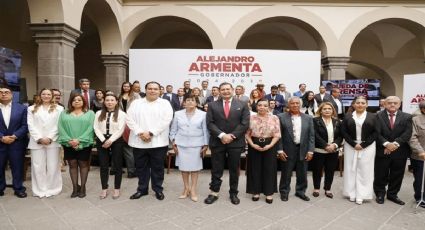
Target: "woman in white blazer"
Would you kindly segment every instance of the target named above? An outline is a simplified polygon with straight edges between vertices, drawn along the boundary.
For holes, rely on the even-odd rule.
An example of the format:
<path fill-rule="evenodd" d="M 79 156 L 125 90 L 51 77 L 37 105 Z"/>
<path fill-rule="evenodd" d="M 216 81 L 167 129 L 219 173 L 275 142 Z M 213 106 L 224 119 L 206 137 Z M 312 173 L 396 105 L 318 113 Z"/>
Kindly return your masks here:
<path fill-rule="evenodd" d="M 27 122 L 30 135 L 30 139 L 28 147 L 31 151 L 31 162 L 32 186 L 33 196 L 44 197 L 48 197 L 59 194 L 62 189 L 62 178 L 60 168 L 60 144 L 56 142 L 58 135 L 58 121 L 60 113 L 63 111 L 63 107 L 54 103 L 53 92 L 49 89 L 42 89 L 39 94 L 40 100 L 28 108 Z"/>
<path fill-rule="evenodd" d="M 181 172 L 184 184 L 184 190 L 182 194 L 179 198 L 183 199 L 189 196 L 194 202 L 198 201 L 197 192 L 196 193 L 198 173 L 202 168 L 202 158 L 208 147 L 208 132 L 206 124 L 206 113 L 197 109 L 196 99 L 194 95 L 186 95 L 184 101 L 185 109 L 175 112 L 170 132 L 170 139 L 173 143 L 173 148 L 176 154 L 176 164 Z M 189 176 L 191 176 L 192 184 L 189 184 Z"/>

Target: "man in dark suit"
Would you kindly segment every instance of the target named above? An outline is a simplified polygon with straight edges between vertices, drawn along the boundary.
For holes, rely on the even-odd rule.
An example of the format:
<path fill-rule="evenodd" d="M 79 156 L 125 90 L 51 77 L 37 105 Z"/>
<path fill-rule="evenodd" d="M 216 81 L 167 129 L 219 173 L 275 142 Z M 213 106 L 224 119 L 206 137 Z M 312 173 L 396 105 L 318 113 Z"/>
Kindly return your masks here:
<path fill-rule="evenodd" d="M 26 189 L 23 185 L 23 172 L 24 156 L 28 141 L 27 111 L 26 107 L 20 104 L 12 102 L 12 93 L 11 89 L 5 86 L 0 86 L 0 107 L 1 111 L 0 116 L 0 196 L 4 196 L 4 191 L 6 187 L 5 168 L 7 161 L 9 161 L 11 168 L 13 183 L 14 195 L 20 198 L 24 198 L 27 196 Z"/>
<path fill-rule="evenodd" d="M 161 98 L 167 100 L 171 103 L 171 101 L 170 97 L 165 94 L 164 91 L 164 87 L 162 86 L 160 86 L 160 93 L 159 98 Z"/>
<path fill-rule="evenodd" d="M 269 112 L 274 115 L 278 115 L 278 114 L 282 113 L 282 112 L 276 109 L 276 101 L 272 99 L 270 99 L 269 101 L 268 99 L 269 107 Z"/>
<path fill-rule="evenodd" d="M 245 90 L 244 87 L 245 86 L 239 85 L 238 84 L 235 88 L 235 94 L 234 98 L 235 98 L 245 103 L 248 103 L 249 101 L 249 97 L 243 94 Z"/>
<path fill-rule="evenodd" d="M 309 201 L 311 199 L 305 195 L 307 187 L 307 162 L 312 159 L 315 146 L 315 137 L 313 121 L 312 117 L 300 112 L 301 100 L 299 97 L 291 97 L 288 102 L 289 112 L 280 114 L 278 115 L 281 126 L 281 137 L 278 148 L 278 157 L 282 162 L 282 171 L 279 186 L 279 193 L 280 191 L 282 201 L 287 201 L 290 190 L 292 171 L 296 168 L 296 196 L 305 201 Z"/>
<path fill-rule="evenodd" d="M 202 80 L 201 87 L 201 96 L 205 98 L 209 97 L 211 94 L 211 90 L 208 89 L 208 84 L 210 83 L 206 80 L 204 80 L 203 82 Z"/>
<path fill-rule="evenodd" d="M 217 86 L 213 86 L 212 89 L 211 96 L 207 97 L 205 101 L 205 104 L 207 104 L 211 102 L 217 101 L 220 98 L 219 93 L 220 95 L 219 88 Z"/>
<path fill-rule="evenodd" d="M 286 85 L 282 83 L 281 83 L 278 85 L 279 91 L 278 93 L 283 96 L 286 103 L 287 104 L 290 97 L 291 97 L 291 93 L 287 91 L 286 90 Z"/>
<path fill-rule="evenodd" d="M 184 90 L 183 88 L 179 88 L 177 91 L 177 96 L 176 100 L 177 99 L 174 103 L 174 111 L 178 111 L 184 108 L 183 105 L 184 107 L 183 101 L 184 103 L 184 97 L 185 95 Z"/>
<path fill-rule="evenodd" d="M 192 89 L 190 87 L 190 81 L 184 81 L 184 85 L 183 89 L 184 91 L 184 95 L 190 95 L 192 91 Z"/>
<path fill-rule="evenodd" d="M 177 94 L 173 93 L 173 86 L 171 85 L 167 85 L 166 87 L 166 91 L 165 95 L 169 97 L 167 98 L 170 98 L 170 102 L 174 111 L 177 111 L 175 110 L 179 105 L 179 100 Z"/>
<path fill-rule="evenodd" d="M 384 203 L 385 194 L 387 195 L 387 199 L 399 205 L 404 205 L 405 203 L 397 197 L 400 189 L 404 175 L 407 158 L 411 155 L 411 151 L 409 143 L 412 133 L 412 116 L 399 110 L 401 101 L 397 96 L 390 96 L 385 99 L 385 109 L 377 114 L 377 131 L 378 135 L 376 147 L 377 146 L 375 161 L 374 191 L 376 195 L 376 201 L 380 204 Z M 388 189 L 386 192 L 386 187 L 388 184 Z"/>
<path fill-rule="evenodd" d="M 80 88 L 75 89 L 71 91 L 71 95 L 77 93 L 83 96 L 84 99 L 87 103 L 88 108 L 90 109 L 93 104 L 93 101 L 96 99 L 95 94 L 95 90 L 91 89 L 90 88 L 90 80 L 86 78 L 83 78 L 79 80 L 79 84 Z"/>
<path fill-rule="evenodd" d="M 326 87 L 324 86 L 320 86 L 319 89 L 319 93 L 317 94 L 315 94 L 314 99 L 315 99 L 317 103 L 317 107 L 318 105 L 319 107 L 322 102 L 327 100 L 328 101 L 330 100 L 330 96 L 327 92 L 326 94 Z"/>
<path fill-rule="evenodd" d="M 338 88 L 332 88 L 331 92 L 331 96 L 323 100 L 324 103 L 326 101 L 331 103 L 335 109 L 336 112 L 338 117 L 340 120 L 344 119 L 345 114 L 345 110 L 343 104 L 343 103 L 340 99 L 340 89 Z"/>
<path fill-rule="evenodd" d="M 207 204 L 212 204 L 218 199 L 218 195 L 222 181 L 221 179 L 225 163 L 227 162 L 230 176 L 229 180 L 230 188 L 230 197 L 231 203 L 236 205 L 241 202 L 237 196 L 238 192 L 238 172 L 240 161 L 240 154 L 244 152 L 246 143 L 244 137 L 245 133 L 249 126 L 250 112 L 247 104 L 237 100 L 233 100 L 233 88 L 230 83 L 224 82 L 219 87 L 221 98 L 214 102 L 209 103 L 207 114 L 207 126 L 211 135 L 209 142 L 209 146 L 211 150 L 211 160 L 212 164 L 210 189 L 212 193 L 203 201 Z"/>
<path fill-rule="evenodd" d="M 282 95 L 278 94 L 278 87 L 275 85 L 274 84 L 271 88 L 271 93 L 266 95 L 265 97 L 267 100 L 271 100 L 273 99 L 276 103 L 275 111 L 276 110 L 280 112 L 283 112 L 283 108 L 286 107 L 286 103 Z"/>

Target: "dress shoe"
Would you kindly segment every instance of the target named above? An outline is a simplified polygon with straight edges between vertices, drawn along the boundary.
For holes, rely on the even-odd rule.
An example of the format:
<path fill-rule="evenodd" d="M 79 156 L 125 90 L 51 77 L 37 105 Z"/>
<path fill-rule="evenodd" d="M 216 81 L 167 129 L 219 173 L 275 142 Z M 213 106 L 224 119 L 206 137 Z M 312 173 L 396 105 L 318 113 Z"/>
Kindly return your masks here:
<path fill-rule="evenodd" d="M 325 192 L 325 196 L 331 199 L 333 199 L 333 193 L 331 192 Z"/>
<path fill-rule="evenodd" d="M 129 172 L 127 176 L 127 178 L 135 178 L 136 177 L 135 173 Z"/>
<path fill-rule="evenodd" d="M 387 199 L 399 205 L 406 205 L 404 204 L 406 203 L 401 200 L 396 196 L 397 197 L 387 197 Z"/>
<path fill-rule="evenodd" d="M 204 201 L 205 204 L 211 204 L 218 200 L 218 196 L 217 196 L 210 194 Z"/>
<path fill-rule="evenodd" d="M 193 202 L 198 202 L 198 196 L 194 195 L 191 195 L 190 198 Z"/>
<path fill-rule="evenodd" d="M 70 197 L 73 198 L 75 198 L 79 196 L 79 193 L 81 188 L 80 184 L 79 186 L 78 184 L 76 188 L 73 188 L 73 191 Z"/>
<path fill-rule="evenodd" d="M 318 194 L 320 193 L 315 191 L 312 193 L 313 197 L 319 197 L 320 194 Z"/>
<path fill-rule="evenodd" d="M 357 200 L 355 198 L 351 197 L 349 199 L 350 202 L 355 202 Z"/>
<path fill-rule="evenodd" d="M 163 193 L 162 192 L 159 192 L 155 193 L 155 195 L 156 199 L 160 200 L 164 200 L 165 197 Z"/>
<path fill-rule="evenodd" d="M 283 194 L 283 192 L 280 196 L 281 200 L 286 202 L 287 200 L 288 202 L 288 194 Z"/>
<path fill-rule="evenodd" d="M 259 201 L 259 198 L 261 197 L 257 196 L 253 196 L 252 199 L 252 201 Z"/>
<path fill-rule="evenodd" d="M 19 192 L 15 191 L 14 194 L 16 197 L 21 198 L 26 198 L 27 197 L 27 193 L 23 191 L 21 192 Z"/>
<path fill-rule="evenodd" d="M 304 194 L 299 194 L 297 193 L 294 195 L 301 199 L 305 201 L 310 201 L 310 198 Z"/>
<path fill-rule="evenodd" d="M 267 198 L 265 199 L 266 203 L 271 204 L 273 203 L 273 198 Z"/>
<path fill-rule="evenodd" d="M 237 205 L 240 203 L 240 199 L 238 198 L 236 194 L 232 194 L 234 195 L 230 195 L 230 200 L 232 204 Z"/>
<path fill-rule="evenodd" d="M 378 195 L 376 198 L 376 202 L 379 204 L 383 204 L 384 202 L 384 196 L 382 195 Z"/>
<path fill-rule="evenodd" d="M 149 194 L 146 192 L 147 193 L 139 192 L 139 191 L 130 196 L 130 199 L 134 200 L 132 199 L 138 199 L 142 197 L 143 196 Z"/>
<path fill-rule="evenodd" d="M 4 196 L 4 191 L 0 191 L 0 196 Z"/>

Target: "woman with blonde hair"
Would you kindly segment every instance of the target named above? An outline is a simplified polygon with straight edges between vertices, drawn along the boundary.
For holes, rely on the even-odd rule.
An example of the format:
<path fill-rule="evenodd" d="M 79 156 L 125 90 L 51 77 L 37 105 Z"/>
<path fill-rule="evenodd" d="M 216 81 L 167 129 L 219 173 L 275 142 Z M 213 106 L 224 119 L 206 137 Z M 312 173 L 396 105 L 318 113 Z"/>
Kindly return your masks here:
<path fill-rule="evenodd" d="M 54 103 L 53 93 L 50 89 L 44 88 L 39 92 L 40 100 L 28 108 L 27 120 L 30 137 L 30 141 L 28 147 L 31 151 L 31 172 L 33 196 L 41 197 L 48 197 L 58 195 L 62 189 L 62 180 L 60 164 L 60 145 L 57 141 L 58 137 L 58 120 L 63 108 Z"/>

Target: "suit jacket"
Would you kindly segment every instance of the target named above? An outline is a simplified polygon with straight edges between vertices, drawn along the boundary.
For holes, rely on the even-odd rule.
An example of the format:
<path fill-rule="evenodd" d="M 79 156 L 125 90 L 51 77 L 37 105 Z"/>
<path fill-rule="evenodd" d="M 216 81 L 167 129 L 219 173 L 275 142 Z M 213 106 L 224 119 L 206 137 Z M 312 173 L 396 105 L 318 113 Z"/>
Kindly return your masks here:
<path fill-rule="evenodd" d="M 315 94 L 314 98 L 316 101 L 318 106 L 320 106 L 320 104 L 324 101 L 329 101 L 331 97 L 330 94 L 326 93 L 325 94 L 323 98 L 323 101 L 320 95 L 320 93 L 316 94 Z"/>
<path fill-rule="evenodd" d="M 183 89 L 185 93 L 185 95 L 191 95 L 192 91 L 192 89 L 187 89 L 183 88 Z"/>
<path fill-rule="evenodd" d="M 52 142 L 50 145 L 44 146 L 48 148 L 53 148 L 60 147 L 60 144 L 56 142 L 58 138 L 58 125 L 59 117 L 60 113 L 65 109 L 60 106 L 56 106 L 56 108 L 53 112 L 48 112 L 48 110 L 44 110 L 41 105 L 38 109 L 34 114 L 33 112 L 35 105 L 28 107 L 27 120 L 28 128 L 30 136 L 30 141 L 28 147 L 30 149 L 40 149 L 44 147 L 43 145 L 36 143 L 40 139 L 46 137 L 51 138 Z"/>
<path fill-rule="evenodd" d="M 287 104 L 290 97 L 291 97 L 291 93 L 286 91 L 284 93 L 284 99 L 286 103 Z M 278 94 L 283 95 L 282 92 L 279 91 Z"/>
<path fill-rule="evenodd" d="M 211 96 L 207 97 L 204 104 L 207 104 L 211 102 L 214 102 L 214 98 L 211 94 Z M 220 96 L 219 99 L 216 101 L 220 100 Z"/>
<path fill-rule="evenodd" d="M 171 127 L 169 137 L 172 142 L 174 139 L 176 145 L 187 147 L 197 147 L 205 145 L 208 145 L 209 136 L 206 123 L 206 112 L 201 111 L 196 109 L 194 114 L 189 120 L 186 115 L 186 110 L 183 110 L 175 112 Z"/>
<path fill-rule="evenodd" d="M 412 118 L 413 124 L 413 129 L 412 136 L 410 140 L 409 144 L 412 150 L 411 158 L 413 159 L 420 160 L 418 154 L 424 152 L 425 150 L 425 115 L 421 114 L 419 114 Z"/>
<path fill-rule="evenodd" d="M 399 110 L 396 115 L 393 129 L 390 128 L 390 122 L 387 111 L 383 110 L 376 115 L 377 119 L 376 125 L 377 129 L 377 148 L 376 157 L 390 157 L 394 159 L 400 159 L 407 158 L 411 155 L 411 150 L 409 144 L 410 139 L 412 135 L 412 116 Z M 401 146 L 396 150 L 388 155 L 384 155 L 384 151 L 385 147 L 382 145 L 386 142 L 393 142 L 395 141 Z"/>
<path fill-rule="evenodd" d="M 338 108 L 337 104 L 332 96 L 330 95 L 325 101 L 325 97 L 323 101 L 324 102 L 330 102 L 333 106 L 337 114 L 338 114 Z M 343 106 L 342 110 L 342 113 L 345 117 L 345 110 Z M 343 105 L 341 99 L 340 101 L 342 105 Z"/>
<path fill-rule="evenodd" d="M 4 120 L 2 112 L 0 112 L 0 137 L 14 135 L 18 138 L 13 143 L 9 145 L 0 142 L 0 151 L 5 151 L 8 146 L 14 149 L 22 151 L 27 148 L 28 141 L 28 137 L 27 132 L 28 134 L 27 115 L 27 107 L 18 103 L 12 103 L 11 108 L 11 113 L 9 125 L 7 128 Z"/>
<path fill-rule="evenodd" d="M 224 100 L 220 99 L 216 101 L 209 103 L 207 113 L 207 126 L 210 133 L 210 139 L 209 143 L 210 147 L 223 146 L 222 142 L 218 136 L 223 132 L 227 134 L 232 134 L 237 138 L 227 145 L 229 147 L 242 148 L 246 146 L 245 138 L 245 134 L 249 126 L 250 114 L 249 109 L 247 104 L 242 102 L 238 100 L 232 100 L 230 110 L 229 117 L 225 119 L 223 101 Z"/>
<path fill-rule="evenodd" d="M 160 98 L 164 99 L 170 102 L 171 104 L 171 100 L 170 97 L 165 94 L 164 93 L 161 97 L 160 95 Z"/>
<path fill-rule="evenodd" d="M 240 98 L 238 98 L 234 97 L 234 98 L 239 100 L 245 103 L 249 103 L 249 99 L 250 100 L 248 96 L 244 95 L 241 95 Z"/>
<path fill-rule="evenodd" d="M 87 108 L 91 108 L 92 104 L 93 106 L 93 101 L 94 101 L 96 97 L 95 96 L 95 90 L 91 89 L 89 89 L 89 107 Z M 71 91 L 70 95 L 72 95 L 76 93 L 80 94 L 84 97 L 83 93 L 81 88 L 77 88 L 79 89 L 75 89 Z"/>
<path fill-rule="evenodd" d="M 361 133 L 361 141 L 360 145 L 364 148 L 368 147 L 370 145 L 375 141 L 376 141 L 377 136 L 376 127 L 376 119 L 375 114 L 367 112 L 365 120 L 362 126 Z M 354 120 L 352 116 L 352 114 L 347 114 L 349 115 L 346 115 L 342 123 L 342 128 L 341 130 L 344 138 L 346 142 L 352 146 L 354 148 L 357 143 L 356 142 L 356 125 Z"/>
<path fill-rule="evenodd" d="M 288 160 L 304 160 L 306 156 L 307 152 L 314 152 L 315 144 L 315 137 L 313 119 L 309 116 L 305 114 L 300 113 L 301 119 L 301 126 L 300 149 L 300 158 L 296 159 L 297 154 L 295 151 L 296 146 L 294 142 L 293 127 L 290 113 L 282 113 L 277 115 L 280 121 L 281 131 L 281 138 L 279 142 L 278 150 L 283 150 L 288 156 Z"/>
<path fill-rule="evenodd" d="M 323 121 L 322 117 L 314 117 L 313 120 L 315 132 L 315 144 L 316 148 L 325 149 L 328 143 L 328 133 L 327 131 L 325 122 Z M 341 122 L 339 119 L 333 118 L 332 117 L 333 133 L 334 139 L 333 143 L 335 143 L 338 147 L 342 145 L 343 137 L 341 131 Z"/>
<path fill-rule="evenodd" d="M 209 97 L 210 95 L 211 97 L 211 90 L 209 89 L 206 90 L 206 94 L 204 96 L 203 93 L 204 93 L 202 88 L 200 89 L 201 93 L 201 96 L 205 98 Z"/>
<path fill-rule="evenodd" d="M 281 112 L 283 112 L 283 108 L 286 107 L 286 102 L 283 97 L 282 95 L 278 94 L 276 94 L 275 97 L 276 104 L 276 108 L 275 109 Z M 264 97 L 268 100 L 271 100 L 272 99 L 272 95 L 270 94 L 268 94 Z"/>
<path fill-rule="evenodd" d="M 301 91 L 297 91 L 293 93 L 293 96 L 300 97 L 300 99 L 303 95 Z M 305 92 L 306 92 L 306 91 L 305 90 Z"/>

